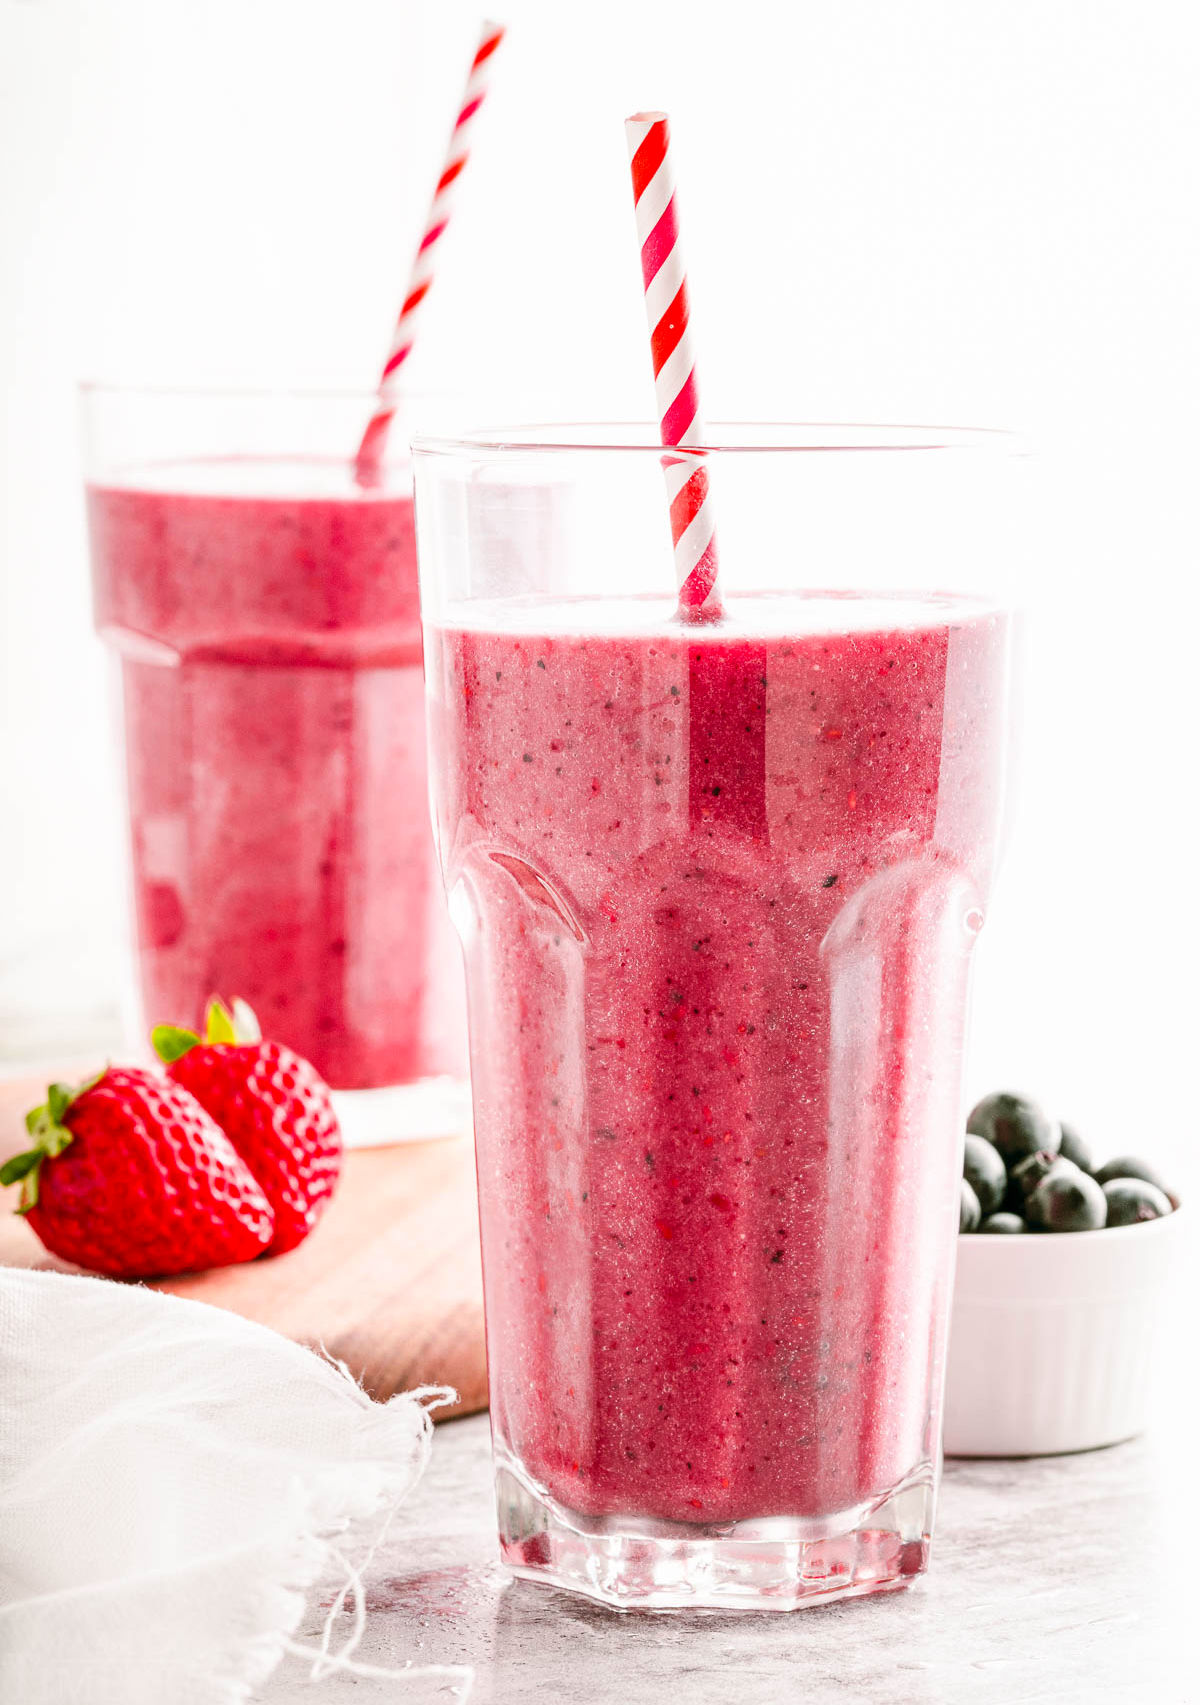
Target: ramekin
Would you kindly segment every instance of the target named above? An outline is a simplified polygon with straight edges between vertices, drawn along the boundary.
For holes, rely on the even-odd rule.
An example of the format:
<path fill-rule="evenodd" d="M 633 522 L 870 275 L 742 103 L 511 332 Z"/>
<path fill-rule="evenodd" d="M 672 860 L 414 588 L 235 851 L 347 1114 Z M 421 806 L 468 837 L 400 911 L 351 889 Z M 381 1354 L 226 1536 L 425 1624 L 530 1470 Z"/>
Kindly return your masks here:
<path fill-rule="evenodd" d="M 946 1455 L 983 1457 L 1040 1455 L 1083 1450 L 1118 1442 L 1144 1430 L 1151 1396 L 1160 1321 L 1184 1217 L 1178 1209 L 1169 1216 L 1136 1225 L 1081 1233 L 959 1236 L 947 1371 L 943 1440 Z"/>

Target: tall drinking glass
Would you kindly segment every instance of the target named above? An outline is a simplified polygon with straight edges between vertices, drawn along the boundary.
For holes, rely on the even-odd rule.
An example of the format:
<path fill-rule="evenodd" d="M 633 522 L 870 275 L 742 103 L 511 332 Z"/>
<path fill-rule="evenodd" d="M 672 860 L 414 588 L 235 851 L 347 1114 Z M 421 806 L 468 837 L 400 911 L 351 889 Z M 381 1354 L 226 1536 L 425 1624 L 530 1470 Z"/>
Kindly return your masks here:
<path fill-rule="evenodd" d="M 461 955 L 448 921 L 428 823 L 423 688 L 410 458 L 402 420 L 380 486 L 363 490 L 353 481 L 353 456 L 372 396 L 155 392 L 89 388 L 84 393 L 89 517 L 97 630 L 118 656 L 142 1019 L 195 1026 L 214 993 L 247 1000 L 267 1033 L 310 1059 L 337 1092 L 350 1134 L 396 1136 L 453 1132 L 465 1108 L 466 1054 Z"/>
<path fill-rule="evenodd" d="M 991 591 L 1004 569 L 1004 441 L 987 434 L 864 427 L 717 428 L 709 458 L 726 618 L 699 628 L 677 620 L 660 448 L 643 430 L 583 427 L 416 441 L 416 482 L 436 840 L 466 961 L 500 1542 L 510 1569 L 621 1606 L 781 1607 L 901 1587 L 926 1569 L 938 1472 L 941 1390 L 962 1161 L 961 1069 L 971 953 L 984 916 L 998 835 L 1008 716 L 1009 620 Z"/>

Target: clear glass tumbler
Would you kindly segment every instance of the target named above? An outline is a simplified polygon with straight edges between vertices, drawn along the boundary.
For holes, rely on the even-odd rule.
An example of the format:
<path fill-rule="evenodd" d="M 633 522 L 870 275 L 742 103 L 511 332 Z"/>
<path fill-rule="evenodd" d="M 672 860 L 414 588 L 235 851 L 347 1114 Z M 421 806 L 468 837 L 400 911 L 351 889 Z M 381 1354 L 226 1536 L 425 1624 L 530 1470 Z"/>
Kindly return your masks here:
<path fill-rule="evenodd" d="M 466 1114 L 466 1049 L 461 954 L 448 921 L 427 818 L 426 751 L 411 466 L 402 420 L 380 486 L 362 490 L 353 479 L 353 453 L 373 402 L 369 395 L 232 394 L 87 388 L 84 394 L 88 502 L 96 626 L 119 660 L 142 1021 L 197 1025 L 211 995 L 245 998 L 265 1031 L 311 1060 L 337 1092 L 350 1137 L 448 1134 Z"/>
<path fill-rule="evenodd" d="M 510 1569 L 620 1606 L 780 1608 L 901 1587 L 926 1569 L 938 1472 L 941 1389 L 962 1160 L 961 1067 L 971 954 L 984 914 L 998 837 L 1009 703 L 1009 618 L 987 587 L 1004 575 L 1004 441 L 992 435 L 909 428 L 718 428 L 708 452 L 726 617 L 699 628 L 677 620 L 660 448 L 644 429 L 580 427 L 416 440 L 415 463 L 436 842 L 466 961 L 500 1540 Z"/>

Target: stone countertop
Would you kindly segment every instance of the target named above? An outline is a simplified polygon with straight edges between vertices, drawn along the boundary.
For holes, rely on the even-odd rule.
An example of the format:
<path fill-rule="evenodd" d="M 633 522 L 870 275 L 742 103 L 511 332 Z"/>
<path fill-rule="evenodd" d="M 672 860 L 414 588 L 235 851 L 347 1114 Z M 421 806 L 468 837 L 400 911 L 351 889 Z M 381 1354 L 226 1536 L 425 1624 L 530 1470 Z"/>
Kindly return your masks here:
<path fill-rule="evenodd" d="M 439 1426 L 428 1473 L 375 1557 L 367 1581 L 367 1627 L 357 1658 L 369 1665 L 470 1664 L 475 1670 L 469 1705 L 522 1705 L 542 1700 L 577 1705 L 759 1705 L 861 1705 L 1200 1705 L 1200 1668 L 1186 1657 L 1195 1616 L 1195 1523 L 1187 1512 L 1185 1410 L 1148 1436 L 1113 1448 L 1055 1459 L 949 1461 L 943 1482 L 931 1572 L 911 1590 L 784 1613 L 618 1613 L 532 1583 L 509 1580 L 496 1561 L 487 1421 L 484 1415 Z M 429 1678 L 404 1682 L 338 1675 L 313 1686 L 301 1661 L 289 1658 L 256 1698 L 260 1705 L 370 1705 L 375 1700 L 452 1705 L 451 1682 Z M 300 1628 L 301 1639 L 318 1633 L 324 1612 L 314 1602 Z"/>

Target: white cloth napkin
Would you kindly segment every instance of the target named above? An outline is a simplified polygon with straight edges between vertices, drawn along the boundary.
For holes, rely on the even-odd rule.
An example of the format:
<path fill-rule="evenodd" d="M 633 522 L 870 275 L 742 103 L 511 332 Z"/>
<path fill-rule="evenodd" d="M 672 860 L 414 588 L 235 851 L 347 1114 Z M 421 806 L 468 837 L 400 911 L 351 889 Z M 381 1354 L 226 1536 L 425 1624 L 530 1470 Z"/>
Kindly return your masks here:
<path fill-rule="evenodd" d="M 361 1570 L 388 1519 L 419 1478 L 429 1457 L 432 1429 L 427 1409 L 452 1396 L 440 1388 L 399 1395 L 385 1405 L 373 1403 L 340 1365 L 223 1310 L 133 1286 L 48 1272 L 0 1269 L 0 1699 L 13 1705 L 234 1705 L 249 1698 L 290 1649 L 310 1589 L 337 1570 L 342 1584 L 312 1673 L 356 1667 L 348 1656 L 356 1634 L 338 1654 L 329 1654 L 330 1629 L 348 1594 L 354 1600 L 356 1633 L 362 1626 Z M 469 1682 L 469 1671 L 436 1672 Z"/>

